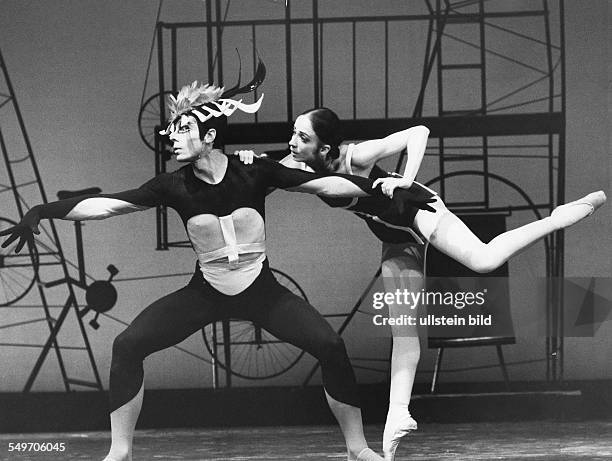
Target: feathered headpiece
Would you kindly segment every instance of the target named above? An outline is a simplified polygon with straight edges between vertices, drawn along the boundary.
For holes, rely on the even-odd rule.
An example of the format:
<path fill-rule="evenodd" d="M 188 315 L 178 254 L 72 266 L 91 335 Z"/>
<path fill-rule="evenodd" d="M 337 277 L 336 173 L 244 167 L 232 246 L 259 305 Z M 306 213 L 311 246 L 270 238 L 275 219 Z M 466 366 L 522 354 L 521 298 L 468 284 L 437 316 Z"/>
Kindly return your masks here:
<path fill-rule="evenodd" d="M 258 101 L 252 104 L 242 103 L 242 100 L 229 99 L 236 94 L 242 94 L 254 91 L 265 80 L 266 70 L 265 66 L 260 59 L 254 77 L 247 85 L 240 87 L 240 70 L 237 84 L 233 87 L 226 91 L 220 86 L 205 84 L 198 85 L 197 81 L 182 88 L 176 96 L 170 95 L 168 99 L 168 105 L 170 113 L 169 123 L 166 129 L 160 132 L 161 135 L 169 135 L 173 130 L 173 126 L 182 115 L 193 115 L 203 122 L 213 117 L 230 116 L 238 109 L 246 113 L 256 113 L 259 109 L 264 95 L 262 94 Z"/>

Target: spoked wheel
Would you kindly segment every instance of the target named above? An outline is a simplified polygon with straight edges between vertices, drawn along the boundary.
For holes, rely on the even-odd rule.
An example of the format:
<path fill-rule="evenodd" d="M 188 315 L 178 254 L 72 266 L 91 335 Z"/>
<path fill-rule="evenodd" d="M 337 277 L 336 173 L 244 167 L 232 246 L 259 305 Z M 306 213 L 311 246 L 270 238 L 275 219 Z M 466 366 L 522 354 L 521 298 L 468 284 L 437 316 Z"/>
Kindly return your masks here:
<path fill-rule="evenodd" d="M 223 322 L 213 323 L 204 330 L 204 342 L 207 349 L 216 361 L 216 365 L 225 370 L 229 370 L 233 375 L 246 379 L 259 380 L 276 377 L 288 371 L 302 358 L 305 352 L 294 346 L 279 340 L 266 331 L 247 321 L 233 320 L 229 322 L 229 339 L 223 336 Z M 272 268 L 271 270 L 278 282 L 303 299 L 308 301 L 305 293 L 295 280 L 281 271 Z M 229 361 L 225 356 L 225 350 L 226 340 L 229 347 Z"/>
<path fill-rule="evenodd" d="M 167 97 L 173 92 L 169 91 L 164 91 L 166 92 L 156 94 L 148 98 L 143 104 L 140 110 L 138 118 L 139 132 L 142 140 L 151 150 L 155 150 L 155 143 L 156 129 L 162 129 L 166 127 L 160 127 L 160 110 L 162 100 L 166 103 Z M 167 108 L 167 104 L 164 104 L 165 108 L 165 112 L 163 120 L 166 121 L 169 115 Z"/>
<path fill-rule="evenodd" d="M 30 290 L 36 281 L 39 260 L 35 245 L 31 248 L 26 244 L 17 255 L 14 251 L 18 241 L 18 239 L 6 248 L 0 248 L 0 306 L 7 306 L 12 304 L 24 297 Z M 14 221 L 0 216 L 0 232 L 17 224 Z"/>

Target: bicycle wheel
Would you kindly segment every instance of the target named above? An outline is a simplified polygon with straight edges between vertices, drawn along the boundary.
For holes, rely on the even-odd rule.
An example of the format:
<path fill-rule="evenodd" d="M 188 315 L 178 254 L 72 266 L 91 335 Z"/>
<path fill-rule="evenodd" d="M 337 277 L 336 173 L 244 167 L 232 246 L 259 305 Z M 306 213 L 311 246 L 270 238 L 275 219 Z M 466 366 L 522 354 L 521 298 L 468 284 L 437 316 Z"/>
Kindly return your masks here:
<path fill-rule="evenodd" d="M 35 244 L 30 249 L 27 244 L 18 255 L 14 251 L 17 241 L 5 248 L 0 248 L 0 306 L 7 306 L 12 304 L 24 297 L 33 286 L 36 281 L 38 268 L 38 255 Z M 16 225 L 16 223 L 8 218 L 0 217 L 0 231 Z"/>
<path fill-rule="evenodd" d="M 225 370 L 229 369 L 232 374 L 239 377 L 252 380 L 260 380 L 274 378 L 288 371 L 301 359 L 305 352 L 297 347 L 279 340 L 263 329 L 248 321 L 231 320 L 229 324 L 229 339 L 223 336 L 223 322 L 214 323 L 204 329 L 204 342 L 207 350 L 216 361 L 216 365 Z M 270 268 L 279 283 L 308 302 L 306 294 L 296 281 L 288 275 L 279 270 Z M 229 361 L 225 356 L 225 348 L 226 340 L 229 347 Z"/>
<path fill-rule="evenodd" d="M 173 93 L 170 91 L 166 91 L 161 94 L 159 93 L 155 94 L 147 99 L 140 108 L 138 119 L 138 123 L 140 136 L 143 141 L 151 150 L 155 150 L 155 130 L 160 128 L 160 106 L 161 98 L 167 99 L 168 94 L 169 95 Z M 167 103 L 165 106 L 164 122 L 168 118 Z"/>

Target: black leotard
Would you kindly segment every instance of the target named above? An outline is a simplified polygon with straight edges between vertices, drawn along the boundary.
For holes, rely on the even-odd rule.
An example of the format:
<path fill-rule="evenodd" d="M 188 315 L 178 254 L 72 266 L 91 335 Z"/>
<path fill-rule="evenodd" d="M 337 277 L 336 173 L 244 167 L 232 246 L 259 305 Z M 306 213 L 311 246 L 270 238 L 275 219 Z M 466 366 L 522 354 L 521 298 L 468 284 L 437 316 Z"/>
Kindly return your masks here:
<path fill-rule="evenodd" d="M 433 208 L 427 205 L 426 202 L 433 202 L 437 194 L 432 190 L 414 181 L 409 189 L 395 188 L 392 200 L 381 194 L 376 196 L 369 196 L 357 198 L 320 197 L 324 202 L 333 207 L 343 208 L 352 212 L 365 221 L 369 228 L 383 243 L 423 243 L 422 239 L 413 228 L 414 219 L 419 209 L 435 212 Z M 367 178 L 373 181 L 379 178 L 393 177 L 393 173 L 388 173 L 374 164 Z M 301 162 L 296 162 L 291 156 L 287 156 L 281 161 L 301 171 L 314 171 L 310 167 Z M 349 144 L 345 159 L 345 167 L 347 172 L 353 174 L 351 162 L 354 144 Z"/>
<path fill-rule="evenodd" d="M 399 210 L 396 202 L 390 204 L 387 202 L 376 197 L 364 197 L 357 200 L 356 204 L 348 209 L 364 220 L 369 228 L 382 242 L 389 243 L 413 243 L 420 239 L 413 229 L 414 218 L 420 209 L 412 206 Z M 414 182 L 408 190 L 415 197 L 419 197 L 426 199 L 433 197 L 432 191 L 418 183 Z M 370 172 L 368 178 L 373 180 L 393 176 L 375 164 Z M 401 219 L 396 215 L 401 214 Z"/>
<path fill-rule="evenodd" d="M 399 199 L 405 194 L 416 202 L 429 200 L 435 196 L 434 192 L 418 183 L 414 182 L 409 189 L 394 189 L 394 200 L 390 200 L 385 197 L 372 196 L 349 199 L 345 198 L 319 197 L 331 207 L 341 207 L 352 212 L 365 221 L 370 230 L 384 243 L 423 243 L 413 228 L 414 219 L 420 208 L 428 209 L 422 206 L 417 207 L 405 200 Z M 374 164 L 368 178 L 372 180 L 393 176 Z"/>

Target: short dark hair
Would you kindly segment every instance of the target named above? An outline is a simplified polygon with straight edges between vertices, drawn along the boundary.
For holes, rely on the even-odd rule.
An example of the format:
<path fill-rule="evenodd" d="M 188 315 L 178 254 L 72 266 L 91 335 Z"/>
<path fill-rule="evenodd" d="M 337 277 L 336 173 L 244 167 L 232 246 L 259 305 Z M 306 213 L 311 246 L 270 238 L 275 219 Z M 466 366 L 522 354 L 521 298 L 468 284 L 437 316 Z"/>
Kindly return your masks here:
<path fill-rule="evenodd" d="M 198 126 L 200 135 L 200 139 L 203 140 L 205 135 L 211 128 L 216 130 L 216 136 L 213 142 L 213 148 L 223 149 L 225 145 L 225 140 L 227 132 L 227 117 L 224 115 L 219 117 L 212 117 L 204 122 L 201 122 L 197 116 L 194 116 Z"/>

